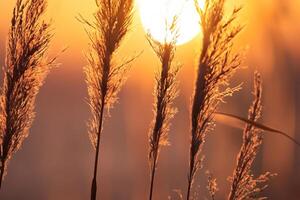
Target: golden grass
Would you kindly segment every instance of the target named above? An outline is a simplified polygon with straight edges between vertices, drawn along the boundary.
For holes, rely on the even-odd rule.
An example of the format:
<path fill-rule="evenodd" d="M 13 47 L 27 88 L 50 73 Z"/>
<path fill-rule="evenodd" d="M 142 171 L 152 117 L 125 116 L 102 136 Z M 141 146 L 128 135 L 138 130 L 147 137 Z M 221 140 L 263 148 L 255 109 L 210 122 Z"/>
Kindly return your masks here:
<path fill-rule="evenodd" d="M 177 96 L 178 91 L 177 86 L 177 80 L 176 80 L 179 69 L 179 67 L 174 67 L 172 64 L 174 57 L 176 46 L 177 32 L 176 23 L 176 17 L 174 17 L 174 20 L 171 24 L 167 29 L 165 37 L 165 42 L 163 43 L 156 41 L 149 34 L 148 39 L 151 46 L 159 59 L 161 63 L 160 73 L 156 73 L 156 84 L 154 93 L 155 97 L 154 110 L 154 119 L 151 128 L 149 132 L 149 150 L 150 178 L 149 200 L 153 199 L 152 198 L 155 176 L 157 166 L 158 158 L 161 147 L 168 144 L 168 136 L 170 121 L 173 117 L 176 112 L 176 110 L 173 105 L 174 100 Z M 172 40 L 167 42 L 168 34 L 172 34 Z"/>
<path fill-rule="evenodd" d="M 263 197 L 259 197 L 260 193 L 267 187 L 267 183 L 270 178 L 275 175 L 268 172 L 259 176 L 255 179 L 251 171 L 252 166 L 261 145 L 262 145 L 263 139 L 262 131 L 251 124 L 247 124 L 244 129 L 243 136 L 243 143 L 240 149 L 240 151 L 237 157 L 237 162 L 233 174 L 229 179 L 231 183 L 231 188 L 230 193 L 228 197 L 229 200 L 257 199 L 263 199 Z M 254 78 L 254 100 L 249 110 L 248 116 L 248 120 L 256 122 L 261 116 L 262 105 L 261 101 L 262 97 L 262 83 L 260 75 L 257 71 Z"/>
<path fill-rule="evenodd" d="M 268 127 L 257 122 L 261 115 L 262 83 L 259 73 L 255 73 L 254 88 L 254 100 L 249 110 L 248 119 L 225 113 L 218 112 L 219 107 L 226 97 L 231 96 L 240 89 L 240 85 L 232 87 L 230 83 L 231 78 L 240 67 L 243 60 L 242 54 L 232 52 L 234 40 L 241 30 L 241 26 L 234 24 L 241 8 L 234 9 L 231 15 L 227 19 L 224 14 L 224 5 L 227 0 L 206 0 L 205 9 L 200 9 L 198 0 L 194 0 L 201 24 L 203 35 L 201 53 L 197 67 L 195 84 L 191 108 L 191 120 L 188 179 L 186 199 L 189 200 L 193 198 L 192 192 L 194 180 L 203 163 L 204 156 L 202 152 L 207 135 L 213 130 L 215 123 L 214 116 L 217 114 L 237 119 L 246 123 L 243 134 L 243 142 L 238 155 L 236 165 L 233 174 L 229 179 L 231 188 L 227 198 L 231 200 L 254 199 L 262 199 L 261 192 L 265 189 L 270 178 L 275 175 L 268 172 L 255 178 L 251 171 L 253 164 L 263 140 L 262 136 L 263 130 L 273 132 L 281 135 L 300 145 L 297 141 L 283 132 Z M 20 147 L 27 136 L 35 116 L 35 99 L 55 59 L 48 61 L 46 56 L 52 36 L 49 23 L 42 20 L 46 9 L 46 0 L 17 0 L 14 10 L 8 39 L 4 72 L 4 80 L 0 95 L 0 189 L 7 169 L 8 162 Z M 79 20 L 86 25 L 86 31 L 90 41 L 90 48 L 86 55 L 88 63 L 85 70 L 91 116 L 88 126 L 90 139 L 96 151 L 94 163 L 90 200 L 96 200 L 98 167 L 100 156 L 100 146 L 103 123 L 106 113 L 115 103 L 118 99 L 118 94 L 125 82 L 128 65 L 134 58 L 120 64 L 115 64 L 115 57 L 122 42 L 129 31 L 133 15 L 133 0 L 96 0 L 97 8 L 93 22 L 88 21 L 81 17 Z M 177 19 L 175 16 L 167 31 L 165 41 L 161 43 L 155 40 L 149 34 L 147 39 L 160 61 L 160 67 L 156 77 L 154 96 L 155 100 L 153 109 L 154 117 L 149 133 L 149 153 L 148 157 L 150 168 L 149 200 L 153 199 L 153 193 L 157 166 L 161 148 L 168 144 L 169 127 L 172 119 L 177 111 L 174 105 L 174 101 L 178 94 L 177 79 L 179 68 L 173 64 L 176 49 L 177 31 Z M 216 179 L 208 172 L 208 189 L 211 199 L 215 200 L 218 189 Z M 173 37 L 171 41 L 168 41 L 170 32 Z"/>
<path fill-rule="evenodd" d="M 128 31 L 132 20 L 133 0 L 96 0 L 96 2 L 98 9 L 94 16 L 95 20 L 94 22 L 90 22 L 82 18 L 80 20 L 90 28 L 93 30 L 87 31 L 90 41 L 90 49 L 87 55 L 88 65 L 85 69 L 86 79 L 88 90 L 89 100 L 92 116 L 88 125 L 89 127 L 89 135 L 92 143 L 95 148 L 96 152 L 94 164 L 94 170 L 91 191 L 91 199 L 95 200 L 97 192 L 97 177 L 100 142 L 105 109 L 109 110 L 117 100 L 117 96 L 125 80 L 125 74 L 128 69 L 127 62 L 122 64 L 118 65 L 113 62 L 113 59 L 120 45 Z"/>
<path fill-rule="evenodd" d="M 240 66 L 242 59 L 240 54 L 232 53 L 233 40 L 241 30 L 241 26 L 234 26 L 233 24 L 240 9 L 235 9 L 229 19 L 225 19 L 224 14 L 224 6 L 225 0 L 207 0 L 205 6 L 204 10 L 201 9 L 197 0 L 194 1 L 201 20 L 201 25 L 203 34 L 201 54 L 199 59 L 192 105 L 191 118 L 191 133 L 190 156 L 187 194 L 186 199 L 189 200 L 193 182 L 196 173 L 201 166 L 203 157 L 200 155 L 208 132 L 212 131 L 214 124 L 214 113 L 225 97 L 230 96 L 236 91 L 240 89 L 240 86 L 234 87 L 230 87 L 229 84 L 230 79 L 235 72 Z"/>
<path fill-rule="evenodd" d="M 46 0 L 17 0 L 13 13 L 6 51 L 6 56 L 4 72 L 4 80 L 1 92 L 0 135 L 1 145 L 0 150 L 1 160 L 0 158 L 1 165 L 0 188 L 6 171 L 8 162 L 16 151 L 20 148 L 24 140 L 28 135 L 31 126 L 35 116 L 34 110 L 35 106 L 35 100 L 40 88 L 43 84 L 45 78 L 55 59 L 47 62 L 47 52 L 52 35 L 49 30 L 50 24 L 42 19 L 46 9 Z"/>

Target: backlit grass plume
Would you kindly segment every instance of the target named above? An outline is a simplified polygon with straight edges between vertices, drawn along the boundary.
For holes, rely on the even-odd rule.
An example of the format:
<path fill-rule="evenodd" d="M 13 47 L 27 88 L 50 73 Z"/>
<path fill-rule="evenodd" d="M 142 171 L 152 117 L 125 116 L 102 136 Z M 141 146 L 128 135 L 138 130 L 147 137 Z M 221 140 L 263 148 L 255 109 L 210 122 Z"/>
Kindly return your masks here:
<path fill-rule="evenodd" d="M 203 10 L 198 6 L 199 2 L 195 0 L 195 4 L 200 17 L 202 30 L 203 34 L 201 54 L 199 60 L 197 71 L 195 86 L 192 103 L 191 120 L 191 137 L 190 152 L 189 169 L 187 195 L 187 200 L 189 200 L 192 186 L 195 175 L 197 171 L 201 166 L 203 156 L 200 155 L 208 132 L 212 130 L 214 126 L 214 113 L 217 109 L 219 104 L 223 101 L 225 97 L 230 96 L 236 91 L 239 90 L 240 86 L 234 87 L 230 87 L 229 84 L 230 79 L 235 72 L 240 66 L 242 58 L 240 54 L 232 53 L 233 40 L 241 30 L 241 26 L 234 26 L 233 24 L 240 9 L 234 9 L 232 15 L 227 18 L 224 15 L 224 8 L 225 0 L 207 0 Z"/>
<path fill-rule="evenodd" d="M 16 151 L 20 148 L 25 138 L 27 137 L 35 115 L 34 110 L 36 97 L 54 60 L 48 62 L 46 56 L 47 52 L 52 35 L 49 31 L 50 24 L 42 20 L 46 7 L 46 0 L 17 0 L 13 13 L 6 51 L 5 67 L 3 68 L 4 80 L 1 91 L 0 136 L 0 161 L 1 165 L 0 168 L 1 172 L 0 183 L 0 188 L 6 171 L 8 162 Z"/>
<path fill-rule="evenodd" d="M 247 124 L 244 129 L 243 136 L 243 143 L 240 149 L 240 151 L 237 157 L 237 161 L 233 176 L 229 178 L 231 185 L 231 189 L 228 198 L 230 200 L 258 199 L 264 199 L 261 197 L 259 197 L 260 193 L 267 187 L 267 183 L 270 178 L 275 175 L 268 172 L 263 174 L 256 178 L 255 179 L 251 171 L 252 166 L 263 140 L 262 130 L 257 128 L 251 124 Z M 255 74 L 254 87 L 254 94 L 253 92 L 255 98 L 249 110 L 248 116 L 248 120 L 255 122 L 260 118 L 261 114 L 262 106 L 261 102 L 262 96 L 262 84 L 260 74 L 256 72 Z"/>
<path fill-rule="evenodd" d="M 150 175 L 150 181 L 149 200 L 153 199 L 152 198 L 154 184 L 155 174 L 157 166 L 158 158 L 161 147 L 168 144 L 168 133 L 171 120 L 176 112 L 176 110 L 173 105 L 173 102 L 177 95 L 177 82 L 176 78 L 178 73 L 179 67 L 174 67 L 172 64 L 174 57 L 177 39 L 176 20 L 176 16 L 171 25 L 167 28 L 165 37 L 165 41 L 162 43 L 155 41 L 149 34 L 148 40 L 150 44 L 160 61 L 161 67 L 159 71 L 156 75 L 156 82 L 154 94 L 155 98 L 154 109 L 154 118 L 149 134 L 149 153 Z"/>
<path fill-rule="evenodd" d="M 209 193 L 211 200 L 215 200 L 216 198 L 216 194 L 219 189 L 218 190 L 217 180 L 218 179 L 214 178 L 212 174 L 208 171 L 206 173 L 208 177 L 208 182 L 207 189 Z"/>
<path fill-rule="evenodd" d="M 89 22 L 83 19 L 80 20 L 93 29 L 87 32 L 91 42 L 89 51 L 87 54 L 88 66 L 85 68 L 86 80 L 88 88 L 89 102 L 92 115 L 89 125 L 89 133 L 92 143 L 96 150 L 94 169 L 91 192 L 91 199 L 95 200 L 97 191 L 97 175 L 100 141 L 105 109 L 111 108 L 117 99 L 117 95 L 124 81 L 124 76 L 127 69 L 127 62 L 119 65 L 112 61 L 121 43 L 128 31 L 132 20 L 133 0 L 96 0 L 98 11 L 94 14 L 95 20 L 94 22 Z"/>

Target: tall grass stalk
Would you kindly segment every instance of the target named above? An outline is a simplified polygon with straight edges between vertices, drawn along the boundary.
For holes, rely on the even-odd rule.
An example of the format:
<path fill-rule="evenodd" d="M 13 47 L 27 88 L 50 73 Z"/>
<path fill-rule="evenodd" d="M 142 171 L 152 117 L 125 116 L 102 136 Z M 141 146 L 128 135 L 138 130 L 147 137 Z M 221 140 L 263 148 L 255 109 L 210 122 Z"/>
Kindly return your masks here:
<path fill-rule="evenodd" d="M 251 124 L 247 124 L 244 129 L 243 136 L 243 142 L 239 153 L 237 157 L 237 162 L 233 174 L 229 179 L 231 183 L 231 188 L 230 193 L 228 196 L 228 200 L 256 199 L 265 199 L 261 197 L 259 198 L 260 193 L 267 187 L 266 183 L 274 175 L 269 172 L 264 173 L 255 179 L 252 173 L 251 169 L 260 147 L 262 145 L 263 139 L 262 130 L 257 128 Z M 261 101 L 262 97 L 262 83 L 260 75 L 257 71 L 254 77 L 254 100 L 249 110 L 248 116 L 248 120 L 255 122 L 259 119 L 261 115 L 262 105 Z"/>
<path fill-rule="evenodd" d="M 233 24 L 237 16 L 240 9 L 234 9 L 232 15 L 225 19 L 224 8 L 225 0 L 207 0 L 204 9 L 200 9 L 198 0 L 195 0 L 195 5 L 200 17 L 201 25 L 203 34 L 201 55 L 200 55 L 196 78 L 195 86 L 192 103 L 191 120 L 191 134 L 190 155 L 187 194 L 186 199 L 190 200 L 192 186 L 196 172 L 201 168 L 203 157 L 200 155 L 208 132 L 212 130 L 214 126 L 214 113 L 225 97 L 230 96 L 236 91 L 240 89 L 240 86 L 232 87 L 229 86 L 230 79 L 237 69 L 240 67 L 242 58 L 240 54 L 232 53 L 233 40 L 241 30 L 241 26 L 234 26 Z"/>
<path fill-rule="evenodd" d="M 179 69 L 179 67 L 174 67 L 172 64 L 174 57 L 176 46 L 177 39 L 176 20 L 176 16 L 171 25 L 167 28 L 165 37 L 165 41 L 162 43 L 155 41 L 149 34 L 148 39 L 150 44 L 160 61 L 161 66 L 160 70 L 156 75 L 156 82 L 154 94 L 155 98 L 154 109 L 154 119 L 151 128 L 149 132 L 149 153 L 150 175 L 150 179 L 149 200 L 151 200 L 153 195 L 154 182 L 155 178 L 155 174 L 157 166 L 158 158 L 161 147 L 168 144 L 168 136 L 170 121 L 173 117 L 176 112 L 176 110 L 173 105 L 174 100 L 176 97 L 178 92 L 177 89 L 177 80 L 176 80 Z"/>
<path fill-rule="evenodd" d="M 3 69 L 4 76 L 4 80 L 1 91 L 0 114 L 0 165 L 0 189 L 6 172 L 8 162 L 14 154 L 21 146 L 24 140 L 28 135 L 31 126 L 35 116 L 34 110 L 35 106 L 35 100 L 40 88 L 43 84 L 45 78 L 55 59 L 48 61 L 46 57 L 52 35 L 49 30 L 50 24 L 42 19 L 47 6 L 46 0 L 17 0 L 13 11 L 7 44 L 5 66 Z"/>
<path fill-rule="evenodd" d="M 98 11 L 94 14 L 95 22 L 90 22 L 82 18 L 80 20 L 93 30 L 87 31 L 90 41 L 90 50 L 87 54 L 88 65 L 85 69 L 86 79 L 88 90 L 89 100 L 92 116 L 88 125 L 89 127 L 89 135 L 92 143 L 96 151 L 94 165 L 94 169 L 91 190 L 91 200 L 95 200 L 97 193 L 97 177 L 101 135 L 105 109 L 109 110 L 117 100 L 117 95 L 121 88 L 121 87 L 125 80 L 125 73 L 129 70 L 127 66 L 128 62 L 118 65 L 112 61 L 120 45 L 128 31 L 132 20 L 133 4 L 133 0 L 96 0 L 97 7 Z"/>

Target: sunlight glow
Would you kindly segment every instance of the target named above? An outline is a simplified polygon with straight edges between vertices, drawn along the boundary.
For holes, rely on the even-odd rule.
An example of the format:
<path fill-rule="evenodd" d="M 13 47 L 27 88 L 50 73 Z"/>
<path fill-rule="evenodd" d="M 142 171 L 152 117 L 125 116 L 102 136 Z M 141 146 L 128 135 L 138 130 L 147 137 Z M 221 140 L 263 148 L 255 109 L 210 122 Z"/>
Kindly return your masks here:
<path fill-rule="evenodd" d="M 164 42 L 167 28 L 166 26 L 172 24 L 173 18 L 176 14 L 178 17 L 178 33 L 177 46 L 188 42 L 193 39 L 196 35 L 200 33 L 199 16 L 197 12 L 194 4 L 194 0 L 137 0 L 140 15 L 143 26 L 146 32 L 151 33 L 152 37 L 160 42 Z M 200 7 L 203 8 L 204 6 L 204 0 L 199 0 Z"/>

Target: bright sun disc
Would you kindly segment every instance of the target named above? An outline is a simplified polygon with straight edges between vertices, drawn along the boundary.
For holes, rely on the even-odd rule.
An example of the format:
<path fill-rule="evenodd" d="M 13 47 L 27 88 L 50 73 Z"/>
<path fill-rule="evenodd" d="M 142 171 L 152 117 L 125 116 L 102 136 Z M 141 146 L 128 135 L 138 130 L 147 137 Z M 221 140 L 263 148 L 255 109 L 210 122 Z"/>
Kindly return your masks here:
<path fill-rule="evenodd" d="M 183 44 L 188 42 L 194 38 L 200 31 L 199 20 L 199 16 L 197 12 L 194 4 L 194 0 L 137 0 L 140 15 L 143 26 L 146 32 L 149 32 L 153 38 L 161 42 L 165 41 L 166 30 L 167 30 L 166 24 L 171 24 L 175 15 L 179 16 L 177 22 L 178 28 L 178 34 L 177 45 Z M 199 3 L 202 9 L 204 5 L 204 0 L 200 0 Z"/>

